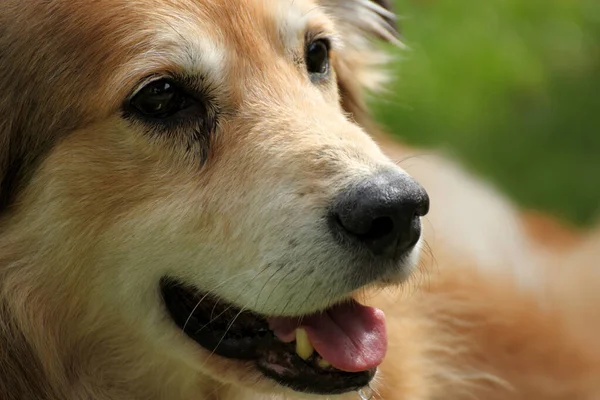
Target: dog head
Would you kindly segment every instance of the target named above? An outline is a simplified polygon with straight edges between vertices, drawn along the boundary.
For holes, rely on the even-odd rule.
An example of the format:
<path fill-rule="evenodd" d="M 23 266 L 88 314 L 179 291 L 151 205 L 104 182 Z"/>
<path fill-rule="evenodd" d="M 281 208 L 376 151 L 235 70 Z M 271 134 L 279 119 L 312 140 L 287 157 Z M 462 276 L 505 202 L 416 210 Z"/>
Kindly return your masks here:
<path fill-rule="evenodd" d="M 392 15 L 379 1 L 291 0 L 214 1 L 210 0 L 84 2 L 60 0 L 26 3 L 10 0 L 0 5 L 0 92 L 0 176 L 2 200 L 0 242 L 3 294 L 26 330 L 42 320 L 54 320 L 56 357 L 85 351 L 88 364 L 118 372 L 130 389 L 144 370 L 162 371 L 181 387 L 216 387 L 216 383 L 242 387 L 251 384 L 259 391 L 288 390 L 332 395 L 358 389 L 368 383 L 385 352 L 385 331 L 381 313 L 351 300 L 358 291 L 370 285 L 401 282 L 415 266 L 420 236 L 420 217 L 428 212 L 428 196 L 417 183 L 381 153 L 369 136 L 352 119 L 362 112 L 361 91 L 376 80 L 370 72 L 371 35 L 393 40 Z M 90 341 L 109 348 L 107 352 L 90 349 Z"/>

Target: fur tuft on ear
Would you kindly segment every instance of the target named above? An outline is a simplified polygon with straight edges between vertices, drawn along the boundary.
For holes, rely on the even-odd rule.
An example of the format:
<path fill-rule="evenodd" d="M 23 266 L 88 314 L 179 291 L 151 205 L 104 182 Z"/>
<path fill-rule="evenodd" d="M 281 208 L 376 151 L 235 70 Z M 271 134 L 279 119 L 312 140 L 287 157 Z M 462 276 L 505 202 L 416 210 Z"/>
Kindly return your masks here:
<path fill-rule="evenodd" d="M 398 40 L 398 30 L 396 22 L 396 16 L 392 8 L 391 0 L 319 0 L 319 3 L 342 24 L 359 31 L 364 35 L 369 36 L 374 36 L 400 46 L 403 44 Z"/>
<path fill-rule="evenodd" d="M 319 3 L 336 22 L 337 27 L 345 46 L 337 55 L 334 61 L 340 94 L 342 99 L 342 105 L 355 121 L 367 129 L 374 129 L 366 104 L 365 91 L 373 92 L 380 91 L 390 79 L 383 68 L 390 60 L 391 56 L 374 43 L 375 39 L 383 40 L 400 47 L 405 47 L 400 40 L 396 23 L 396 16 L 392 9 L 392 0 L 319 0 Z"/>

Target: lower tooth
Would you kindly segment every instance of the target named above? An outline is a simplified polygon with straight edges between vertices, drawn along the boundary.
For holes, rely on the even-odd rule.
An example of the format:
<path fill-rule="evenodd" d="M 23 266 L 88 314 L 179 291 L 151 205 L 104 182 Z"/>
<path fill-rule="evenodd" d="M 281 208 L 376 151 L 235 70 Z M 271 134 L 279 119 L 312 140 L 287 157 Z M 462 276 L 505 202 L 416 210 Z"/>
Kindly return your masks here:
<path fill-rule="evenodd" d="M 322 368 L 326 368 L 331 367 L 331 364 L 326 360 L 322 358 L 319 358 L 318 363 L 318 365 Z"/>
<path fill-rule="evenodd" d="M 308 338 L 308 336 L 305 330 L 299 327 L 296 331 L 296 352 L 300 358 L 304 360 L 308 360 L 314 352 L 314 349 Z"/>
<path fill-rule="evenodd" d="M 366 386 L 358 391 L 359 396 L 361 400 L 369 400 L 373 399 L 374 395 L 373 388 L 372 390 L 370 386 Z"/>

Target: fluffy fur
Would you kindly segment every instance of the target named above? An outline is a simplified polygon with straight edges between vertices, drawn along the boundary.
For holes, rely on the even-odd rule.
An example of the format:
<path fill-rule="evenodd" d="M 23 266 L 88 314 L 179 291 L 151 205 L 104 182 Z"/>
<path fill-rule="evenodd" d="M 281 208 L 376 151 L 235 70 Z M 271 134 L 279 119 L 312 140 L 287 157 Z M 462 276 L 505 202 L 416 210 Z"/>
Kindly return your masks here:
<path fill-rule="evenodd" d="M 370 121 L 364 93 L 378 89 L 386 79 L 380 68 L 388 60 L 371 42 L 375 37 L 398 43 L 388 3 L 363 0 L 247 0 L 107 0 L 96 2 L 77 0 L 28 1 L 4 0 L 0 5 L 0 287 L 0 398 L 8 400 L 78 400 L 183 399 L 260 400 L 302 397 L 278 387 L 244 364 L 211 356 L 171 327 L 154 289 L 162 274 L 175 274 L 226 299 L 264 313 L 300 314 L 331 304 L 347 293 L 348 275 L 354 261 L 336 248 L 318 223 L 323 208 L 340 187 L 381 167 L 399 168 L 392 163 L 420 153 L 390 140 Z M 600 328 L 598 305 L 597 236 L 586 238 L 536 217 L 522 215 L 499 194 L 442 157 L 419 158 L 406 170 L 426 187 L 433 202 L 424 230 L 428 247 L 417 271 L 397 289 L 367 289 L 356 295 L 386 311 L 391 348 L 374 384 L 378 399 L 597 399 L 600 395 L 600 348 L 594 335 Z M 183 74 L 215 104 L 216 131 L 191 138 L 176 129 L 165 135 L 123 115 L 122 104 L 149 74 Z M 298 71 L 305 32 L 332 35 L 334 79 L 316 86 Z M 282 264 L 291 272 L 278 278 Z"/>

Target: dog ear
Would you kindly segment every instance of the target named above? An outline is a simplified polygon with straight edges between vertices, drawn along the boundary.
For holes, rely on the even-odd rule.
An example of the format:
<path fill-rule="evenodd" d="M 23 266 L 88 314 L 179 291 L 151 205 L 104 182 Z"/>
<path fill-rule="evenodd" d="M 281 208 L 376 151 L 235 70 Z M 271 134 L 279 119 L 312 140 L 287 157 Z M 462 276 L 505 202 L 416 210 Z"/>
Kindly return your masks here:
<path fill-rule="evenodd" d="M 376 37 L 383 40 L 399 45 L 402 43 L 398 40 L 399 32 L 397 22 L 397 18 L 393 8 L 392 0 L 319 0 L 320 5 L 326 9 L 328 13 L 338 21 L 338 25 L 350 29 L 359 30 L 363 35 Z"/>
<path fill-rule="evenodd" d="M 403 48 L 396 23 L 396 15 L 392 9 L 392 0 L 318 0 L 325 11 L 334 20 L 338 32 L 343 42 L 343 46 L 334 59 L 333 64 L 336 72 L 338 85 L 342 106 L 356 122 L 372 133 L 377 130 L 366 105 L 365 95 L 367 91 L 376 92 L 384 88 L 389 79 L 383 68 L 390 60 L 390 54 L 374 43 L 374 39 L 381 39 Z"/>

